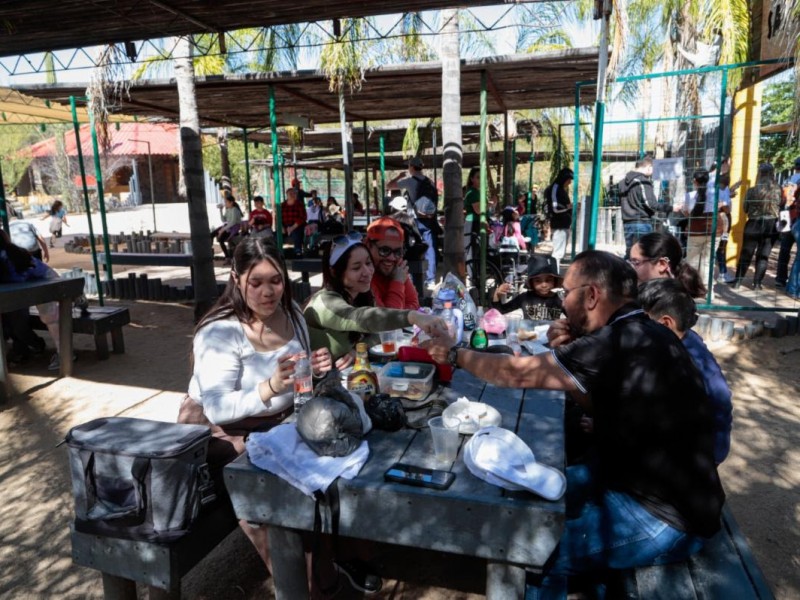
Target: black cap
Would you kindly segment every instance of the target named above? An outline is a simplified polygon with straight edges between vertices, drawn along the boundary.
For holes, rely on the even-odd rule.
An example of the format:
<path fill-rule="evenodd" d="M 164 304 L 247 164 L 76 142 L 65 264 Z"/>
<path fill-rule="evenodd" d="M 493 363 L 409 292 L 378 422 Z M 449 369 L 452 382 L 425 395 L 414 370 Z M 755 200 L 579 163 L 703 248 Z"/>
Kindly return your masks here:
<path fill-rule="evenodd" d="M 554 258 L 549 255 L 537 254 L 533 254 L 528 261 L 527 270 L 527 276 L 529 279 L 536 276 L 545 274 L 550 275 L 559 279 L 563 279 L 563 276 L 559 275 Z"/>
<path fill-rule="evenodd" d="M 759 173 L 774 173 L 774 168 L 772 164 L 768 162 L 764 162 L 759 165 L 758 169 Z"/>

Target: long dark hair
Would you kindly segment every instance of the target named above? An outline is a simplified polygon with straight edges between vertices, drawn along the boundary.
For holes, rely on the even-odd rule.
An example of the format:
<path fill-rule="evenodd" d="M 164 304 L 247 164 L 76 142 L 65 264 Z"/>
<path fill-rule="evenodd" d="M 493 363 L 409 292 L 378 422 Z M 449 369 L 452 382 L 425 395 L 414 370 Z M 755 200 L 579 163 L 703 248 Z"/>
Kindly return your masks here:
<path fill-rule="evenodd" d="M 247 276 L 253 267 L 264 260 L 270 261 L 282 275 L 284 283 L 284 292 L 279 302 L 298 332 L 298 316 L 293 308 L 290 281 L 282 254 L 275 244 L 271 239 L 245 237 L 237 244 L 233 255 L 232 270 L 224 291 L 221 296 L 208 312 L 204 315 L 196 327 L 195 331 L 212 322 L 229 318 L 233 314 L 240 322 L 247 323 L 253 322 L 254 316 L 240 290 L 234 272 L 238 278 Z"/>
<path fill-rule="evenodd" d="M 705 213 L 705 206 L 707 199 L 707 187 L 709 180 L 709 172 L 705 169 L 697 169 L 693 175 L 693 181 L 697 184 L 695 204 L 690 214 L 691 217 L 702 217 Z"/>
<path fill-rule="evenodd" d="M 358 242 L 349 247 L 338 259 L 335 265 L 330 266 L 330 256 L 333 248 L 333 244 L 326 244 L 323 249 L 322 260 L 323 288 L 337 293 L 343 297 L 348 303 L 355 307 L 370 306 L 374 306 L 375 302 L 371 291 L 359 294 L 354 298 L 350 298 L 343 281 L 345 272 L 352 252 L 357 248 L 364 248 L 370 261 L 372 261 L 371 254 L 368 248 L 364 243 Z"/>
<path fill-rule="evenodd" d="M 49 212 L 51 216 L 56 215 L 59 210 L 63 207 L 63 202 L 59 200 L 55 200 L 52 205 Z"/>
<path fill-rule="evenodd" d="M 687 292 L 694 298 L 703 297 L 706 293 L 706 288 L 698 271 L 683 260 L 683 251 L 679 241 L 672 235 L 662 232 L 653 232 L 643 236 L 636 242 L 643 256 L 651 260 L 656 260 L 666 257 L 671 275 L 678 280 Z"/>
<path fill-rule="evenodd" d="M 468 174 L 467 183 L 467 188 L 471 187 L 471 183 L 472 179 L 475 175 L 480 173 L 480 167 L 474 167 L 472 168 L 471 168 Z"/>
<path fill-rule="evenodd" d="M 12 243 L 4 230 L 0 236 L 0 251 L 4 251 L 8 258 L 8 263 L 4 260 L 0 260 L 0 281 L 8 281 L 11 275 L 10 266 L 19 275 L 34 266 L 34 261 L 32 255 L 26 250 Z"/>

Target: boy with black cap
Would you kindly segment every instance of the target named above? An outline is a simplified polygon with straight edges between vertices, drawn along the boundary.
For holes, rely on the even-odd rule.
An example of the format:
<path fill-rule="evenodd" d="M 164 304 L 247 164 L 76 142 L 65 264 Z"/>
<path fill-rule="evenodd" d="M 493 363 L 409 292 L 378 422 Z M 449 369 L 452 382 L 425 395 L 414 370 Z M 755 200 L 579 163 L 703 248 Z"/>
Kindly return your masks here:
<path fill-rule="evenodd" d="M 527 271 L 528 278 L 527 283 L 528 291 L 517 296 L 507 303 L 503 303 L 504 298 L 510 290 L 510 284 L 504 282 L 494 291 L 491 305 L 502 313 L 506 313 L 521 308 L 525 318 L 535 320 L 554 320 L 560 318 L 562 311 L 562 301 L 553 291 L 555 287 L 560 287 L 563 277 L 557 273 L 553 258 L 547 255 L 535 254 L 529 259 Z"/>
<path fill-rule="evenodd" d="M 790 225 L 794 224 L 800 211 L 800 201 L 798 201 L 798 187 L 800 187 L 800 157 L 794 160 L 794 173 L 784 185 L 782 197 L 783 197 L 782 210 L 789 210 L 790 214 Z M 780 232 L 780 244 L 776 272 L 775 283 L 776 287 L 784 287 L 787 282 L 789 271 L 789 261 L 791 253 L 795 240 L 791 230 Z"/>

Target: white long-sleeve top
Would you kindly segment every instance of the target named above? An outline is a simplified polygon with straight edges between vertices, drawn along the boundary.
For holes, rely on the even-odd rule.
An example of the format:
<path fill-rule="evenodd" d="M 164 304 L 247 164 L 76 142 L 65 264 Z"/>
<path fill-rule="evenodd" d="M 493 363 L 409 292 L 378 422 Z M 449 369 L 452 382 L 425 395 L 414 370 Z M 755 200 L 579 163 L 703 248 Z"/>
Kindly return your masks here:
<path fill-rule="evenodd" d="M 307 331 L 298 332 L 295 325 L 295 335 L 287 344 L 273 351 L 259 352 L 255 350 L 245 334 L 242 324 L 234 317 L 212 322 L 204 326 L 196 333 L 193 343 L 194 365 L 188 392 L 191 398 L 203 406 L 204 413 L 211 422 L 218 425 L 234 422 L 249 417 L 281 413 L 293 403 L 293 391 L 270 398 L 266 404 L 261 399 L 258 389 L 260 383 L 270 378 L 276 369 L 279 357 L 306 351 L 299 336 L 307 337 Z M 298 327 L 305 327 L 301 317 Z"/>

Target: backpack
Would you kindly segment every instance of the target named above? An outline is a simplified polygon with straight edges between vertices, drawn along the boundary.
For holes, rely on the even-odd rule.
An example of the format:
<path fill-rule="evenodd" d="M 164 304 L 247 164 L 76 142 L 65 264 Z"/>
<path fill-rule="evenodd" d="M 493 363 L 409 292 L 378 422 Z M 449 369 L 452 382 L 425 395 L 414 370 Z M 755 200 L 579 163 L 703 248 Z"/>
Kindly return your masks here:
<path fill-rule="evenodd" d="M 433 201 L 434 206 L 438 206 L 438 192 L 431 179 L 424 175 L 422 178 L 415 178 L 418 180 L 417 195 L 416 200 L 426 197 Z"/>

